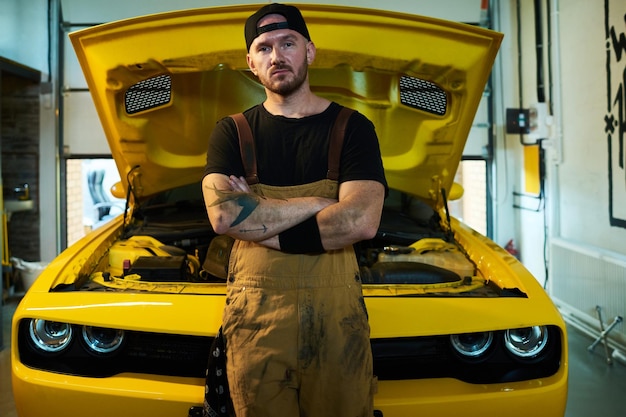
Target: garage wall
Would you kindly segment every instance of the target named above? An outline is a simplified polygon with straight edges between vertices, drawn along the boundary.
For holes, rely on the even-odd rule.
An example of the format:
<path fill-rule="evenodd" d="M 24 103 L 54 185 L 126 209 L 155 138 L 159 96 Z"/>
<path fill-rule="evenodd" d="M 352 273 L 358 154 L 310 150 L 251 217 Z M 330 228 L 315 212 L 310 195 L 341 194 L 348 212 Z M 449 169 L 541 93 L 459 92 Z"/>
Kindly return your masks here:
<path fill-rule="evenodd" d="M 522 146 L 517 135 L 501 135 L 498 167 L 511 167 L 514 174 L 508 177 L 508 188 L 498 211 L 502 213 L 511 212 L 516 226 L 522 262 L 541 280 L 547 280 L 547 287 L 567 318 L 594 333 L 600 332 L 596 306 L 600 306 L 606 324 L 616 316 L 626 314 L 626 178 L 624 149 L 626 133 L 626 44 L 624 19 L 626 4 L 621 0 L 543 0 L 538 2 L 520 1 L 520 11 L 522 51 L 521 71 L 523 84 L 521 91 L 522 107 L 531 108 L 538 104 L 534 3 L 539 3 L 543 14 L 542 27 L 545 38 L 544 70 L 546 86 L 546 103 L 550 117 L 538 121 L 546 128 L 541 146 L 545 154 L 545 185 L 541 194 L 527 193 L 525 182 L 533 179 L 529 148 Z M 515 75 L 504 92 L 503 107 L 519 107 L 517 31 L 517 0 L 506 1 L 508 13 L 502 13 L 502 26 L 509 25 L 509 48 L 502 51 L 501 59 L 510 61 L 510 73 Z M 611 334 L 616 343 L 626 346 L 626 329 L 621 324 Z M 538 138 L 526 134 L 523 139 L 531 143 Z M 551 84 L 547 77 L 552 70 Z"/>
<path fill-rule="evenodd" d="M 626 136 L 626 46 L 624 17 L 626 13 L 626 4 L 621 0 L 594 1 L 590 2 L 579 0 L 574 2 L 562 2 L 560 32 L 561 36 L 562 90 L 562 135 L 563 147 L 562 162 L 552 165 L 552 185 L 559 191 L 553 206 L 554 239 L 551 240 L 552 292 L 572 319 L 579 321 L 583 328 L 588 327 L 598 332 L 600 328 L 595 306 L 601 307 L 605 325 L 618 316 L 626 315 L 626 205 L 626 178 L 624 148 Z M 611 340 L 621 343 L 622 349 L 626 349 L 626 327 L 622 324 L 614 329 Z"/>
<path fill-rule="evenodd" d="M 26 2 L 22 0 L 0 0 L 0 56 L 46 73 L 48 72 L 47 47 L 48 43 L 47 30 L 48 0 L 30 0 Z M 29 7 L 24 7 L 27 2 Z"/>
<path fill-rule="evenodd" d="M 50 9 L 48 0 L 0 0 L 0 56 L 41 72 L 42 87 L 39 93 L 40 102 L 39 143 L 39 223 L 40 255 L 42 260 L 50 260 L 57 254 L 58 196 L 57 133 L 56 112 L 52 87 L 55 83 L 50 74 L 51 57 L 48 53 L 49 35 L 54 39 L 55 33 L 48 34 L 48 17 L 54 18 L 54 8 Z"/>
<path fill-rule="evenodd" d="M 577 1 L 561 1 L 560 22 L 561 48 L 562 119 L 563 151 L 561 164 L 553 164 L 559 190 L 557 210 L 560 216 L 556 225 L 559 237 L 609 250 L 616 250 L 626 256 L 626 187 L 623 149 L 621 156 L 619 147 L 624 145 L 626 130 L 624 118 L 626 110 L 626 81 L 625 77 L 626 48 L 624 16 L 626 12 L 626 3 L 618 0 Z M 608 32 L 614 32 L 618 38 L 616 44 Z"/>

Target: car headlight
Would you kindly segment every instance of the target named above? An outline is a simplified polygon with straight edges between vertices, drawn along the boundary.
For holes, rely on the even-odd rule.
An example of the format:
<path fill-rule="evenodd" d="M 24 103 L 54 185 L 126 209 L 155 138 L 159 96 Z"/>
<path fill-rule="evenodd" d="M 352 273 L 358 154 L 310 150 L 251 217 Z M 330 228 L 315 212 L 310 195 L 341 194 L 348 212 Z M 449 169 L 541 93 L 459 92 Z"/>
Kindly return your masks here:
<path fill-rule="evenodd" d="M 523 328 L 505 330 L 504 337 L 505 347 L 515 356 L 523 358 L 531 358 L 537 356 L 543 351 L 547 344 L 548 338 L 548 329 L 544 326 L 534 326 Z"/>
<path fill-rule="evenodd" d="M 88 326 L 84 326 L 82 330 L 82 336 L 88 348 L 97 353 L 102 354 L 106 354 L 111 353 L 119 349 L 123 342 L 124 338 L 124 330 Z"/>
<path fill-rule="evenodd" d="M 477 358 L 484 354 L 491 346 L 493 342 L 493 332 L 478 332 L 476 333 L 455 334 L 450 336 L 450 340 L 453 347 L 458 353 L 467 358 Z"/>
<path fill-rule="evenodd" d="M 67 348 L 72 340 L 72 327 L 70 324 L 39 319 L 30 319 L 29 332 L 31 340 L 37 348 L 47 352 L 53 353 L 60 352 Z"/>

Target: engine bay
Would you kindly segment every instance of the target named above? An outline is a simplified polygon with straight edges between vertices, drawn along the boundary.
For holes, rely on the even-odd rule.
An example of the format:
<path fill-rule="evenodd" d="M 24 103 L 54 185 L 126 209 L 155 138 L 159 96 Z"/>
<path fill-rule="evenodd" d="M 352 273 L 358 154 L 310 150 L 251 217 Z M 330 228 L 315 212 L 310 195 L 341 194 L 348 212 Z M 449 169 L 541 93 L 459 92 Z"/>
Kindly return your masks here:
<path fill-rule="evenodd" d="M 180 284 L 222 284 L 226 282 L 229 256 L 233 239 L 216 233 L 212 230 L 202 198 L 199 194 L 200 186 L 196 184 L 196 188 L 179 189 L 146 202 L 135 213 L 117 240 L 113 242 L 97 269 L 81 289 L 138 290 L 161 291 L 166 284 L 180 289 Z M 439 214 L 426 205 L 392 190 L 386 201 L 377 235 L 371 240 L 358 242 L 354 247 L 363 284 L 382 286 L 404 286 L 421 287 L 420 292 L 428 294 L 437 293 L 488 296 L 498 296 L 498 289 L 489 285 L 454 238 L 451 232 L 443 229 Z"/>

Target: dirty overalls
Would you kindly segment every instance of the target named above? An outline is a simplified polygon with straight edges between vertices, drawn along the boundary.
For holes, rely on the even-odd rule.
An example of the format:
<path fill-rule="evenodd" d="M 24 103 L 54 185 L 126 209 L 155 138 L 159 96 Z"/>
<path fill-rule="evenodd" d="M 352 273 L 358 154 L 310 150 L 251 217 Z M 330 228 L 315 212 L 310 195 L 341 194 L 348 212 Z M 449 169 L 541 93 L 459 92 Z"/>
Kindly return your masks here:
<path fill-rule="evenodd" d="M 373 413 L 373 393 L 375 389 L 367 314 L 363 300 L 358 266 L 352 247 L 313 255 L 289 254 L 267 248 L 253 242 L 236 240 L 229 263 L 227 295 L 223 321 L 223 329 L 227 347 L 227 371 L 231 396 L 237 417 L 371 417 Z M 258 184 L 250 185 L 255 193 L 271 198 L 289 198 L 299 196 L 318 196 L 337 199 L 339 186 L 336 180 L 324 179 L 310 184 L 281 187 Z"/>

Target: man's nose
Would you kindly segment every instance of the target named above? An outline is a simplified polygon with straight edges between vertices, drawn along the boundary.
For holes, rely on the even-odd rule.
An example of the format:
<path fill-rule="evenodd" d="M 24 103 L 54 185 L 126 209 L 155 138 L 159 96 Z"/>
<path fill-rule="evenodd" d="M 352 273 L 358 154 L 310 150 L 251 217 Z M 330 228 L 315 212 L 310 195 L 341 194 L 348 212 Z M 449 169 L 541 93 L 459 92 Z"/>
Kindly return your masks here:
<path fill-rule="evenodd" d="M 281 53 L 279 48 L 274 48 L 272 49 L 271 58 L 271 64 L 273 65 L 278 64 L 283 62 L 282 54 Z"/>

